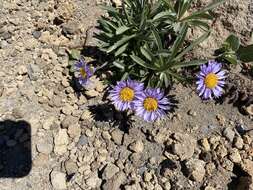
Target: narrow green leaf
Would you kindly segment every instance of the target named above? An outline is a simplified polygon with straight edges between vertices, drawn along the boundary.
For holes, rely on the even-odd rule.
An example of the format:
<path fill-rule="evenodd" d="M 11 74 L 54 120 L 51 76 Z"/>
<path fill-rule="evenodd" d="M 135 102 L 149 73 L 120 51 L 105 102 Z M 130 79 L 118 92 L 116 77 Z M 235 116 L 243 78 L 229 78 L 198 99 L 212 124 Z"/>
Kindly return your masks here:
<path fill-rule="evenodd" d="M 169 79 L 166 73 L 162 72 L 160 75 L 160 80 L 164 82 L 166 89 L 169 85 Z"/>
<path fill-rule="evenodd" d="M 207 60 L 193 60 L 195 61 L 183 62 L 174 64 L 176 65 L 171 66 L 171 68 L 178 69 L 179 68 L 192 66 L 196 66 L 201 65 L 207 62 Z"/>
<path fill-rule="evenodd" d="M 203 30 L 209 30 L 210 28 L 209 24 L 206 23 L 206 22 L 199 20 L 189 20 L 188 24 L 189 22 L 189 26 L 190 25 L 202 28 L 203 27 L 204 27 Z"/>
<path fill-rule="evenodd" d="M 195 12 L 191 15 L 187 17 L 184 18 L 184 20 L 186 20 L 197 15 L 200 15 L 206 12 L 215 8 L 224 2 L 226 1 L 224 0 L 214 0 L 214 1 L 204 8 L 200 10 Z"/>
<path fill-rule="evenodd" d="M 202 42 L 209 37 L 210 33 L 210 31 L 209 31 L 205 33 L 198 38 L 194 41 L 186 48 L 179 54 L 176 56 L 175 60 L 179 60 L 181 58 L 188 52 L 198 45 Z"/>
<path fill-rule="evenodd" d="M 121 80 L 125 80 L 129 77 L 129 73 L 127 72 L 125 72 L 123 76 L 122 75 Z"/>
<path fill-rule="evenodd" d="M 166 73 L 171 76 L 177 79 L 178 81 L 183 82 L 185 81 L 185 77 L 184 77 L 169 69 L 165 71 L 167 72 Z"/>
<path fill-rule="evenodd" d="M 111 33 L 113 31 L 110 26 L 109 26 L 107 22 L 104 22 L 106 21 L 102 18 L 98 20 L 98 22 L 100 25 L 101 29 L 102 29 L 106 32 L 110 32 Z"/>
<path fill-rule="evenodd" d="M 166 49 L 162 49 L 162 50 L 157 51 L 155 55 L 156 56 L 169 57 L 171 56 L 171 52 L 170 51 Z"/>
<path fill-rule="evenodd" d="M 152 33 L 153 35 L 158 48 L 158 50 L 162 50 L 163 48 L 162 42 L 158 32 L 157 31 L 153 25 L 152 29 Z"/>
<path fill-rule="evenodd" d="M 172 48 L 171 52 L 172 50 L 170 61 L 173 59 L 179 50 L 180 47 L 183 43 L 185 39 L 187 32 L 188 28 L 187 24 L 184 23 L 180 30 L 178 37 L 177 37 L 175 42 L 174 43 L 172 47 Z"/>
<path fill-rule="evenodd" d="M 154 17 L 152 18 L 153 22 L 160 20 L 161 18 L 165 18 L 169 19 L 173 21 L 175 21 L 176 18 L 174 17 L 176 16 L 174 12 L 173 14 L 171 11 L 164 11 L 159 13 Z"/>
<path fill-rule="evenodd" d="M 131 28 L 126 26 L 122 26 L 118 28 L 117 27 L 116 34 L 117 35 L 118 35 L 122 34 Z"/>
<path fill-rule="evenodd" d="M 175 11 L 172 0 L 161 0 L 169 7 L 170 11 L 171 9 L 174 13 Z"/>
<path fill-rule="evenodd" d="M 145 61 L 138 57 L 134 55 L 130 55 L 130 56 L 133 60 L 134 61 L 138 64 L 144 67 L 149 69 L 156 70 L 156 68 L 146 63 Z"/>
<path fill-rule="evenodd" d="M 107 25 L 111 27 L 111 30 L 112 28 L 115 32 L 116 31 L 118 27 L 115 22 L 106 18 L 103 19 L 103 20 Z"/>
<path fill-rule="evenodd" d="M 145 59 L 146 58 L 150 61 L 152 61 L 153 57 L 152 52 L 149 50 L 143 47 L 141 47 L 140 50 L 143 55 L 144 57 L 145 55 Z"/>
<path fill-rule="evenodd" d="M 115 53 L 115 55 L 114 53 L 115 57 L 119 56 L 120 55 L 125 52 L 125 51 L 127 48 L 129 44 L 130 43 L 127 43 L 125 44 L 119 48 L 118 49 Z"/>
<path fill-rule="evenodd" d="M 182 6 L 180 10 L 179 17 L 179 18 L 183 17 L 183 16 L 189 8 L 192 2 L 192 0 L 183 0 L 182 3 L 183 1 Z"/>
<path fill-rule="evenodd" d="M 124 64 L 119 62 L 120 61 L 115 61 L 114 60 L 113 65 L 120 69 L 124 70 L 125 69 L 125 65 Z"/>
<path fill-rule="evenodd" d="M 204 8 L 197 12 L 199 15 L 199 13 L 203 13 L 213 9 L 220 5 L 221 4 L 225 2 L 225 0 L 214 0 L 214 1 Z"/>
<path fill-rule="evenodd" d="M 107 50 L 107 53 L 109 53 L 113 51 L 119 47 L 126 43 L 133 38 L 137 36 L 134 34 L 133 35 L 125 37 L 124 37 L 120 40 L 118 41 L 112 46 Z"/>
<path fill-rule="evenodd" d="M 194 13 L 193 14 L 181 19 L 180 21 L 182 22 L 188 20 L 196 20 L 194 19 L 198 20 L 203 19 L 207 20 L 211 20 L 214 18 L 208 13 L 197 13 L 199 14 Z"/>

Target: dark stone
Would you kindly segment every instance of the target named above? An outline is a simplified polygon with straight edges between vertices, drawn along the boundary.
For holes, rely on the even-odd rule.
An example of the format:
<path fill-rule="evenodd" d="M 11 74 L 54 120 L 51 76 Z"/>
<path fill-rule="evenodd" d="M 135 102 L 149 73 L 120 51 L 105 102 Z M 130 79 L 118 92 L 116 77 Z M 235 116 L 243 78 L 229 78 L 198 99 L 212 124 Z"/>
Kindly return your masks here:
<path fill-rule="evenodd" d="M 34 31 L 32 34 L 35 39 L 39 39 L 41 35 L 41 32 L 39 31 Z"/>
<path fill-rule="evenodd" d="M 0 38 L 4 40 L 10 39 L 12 36 L 10 32 L 2 32 L 4 33 L 0 33 Z"/>
<path fill-rule="evenodd" d="M 87 144 L 88 143 L 88 139 L 85 135 L 81 135 L 77 144 L 77 147 L 83 146 Z"/>

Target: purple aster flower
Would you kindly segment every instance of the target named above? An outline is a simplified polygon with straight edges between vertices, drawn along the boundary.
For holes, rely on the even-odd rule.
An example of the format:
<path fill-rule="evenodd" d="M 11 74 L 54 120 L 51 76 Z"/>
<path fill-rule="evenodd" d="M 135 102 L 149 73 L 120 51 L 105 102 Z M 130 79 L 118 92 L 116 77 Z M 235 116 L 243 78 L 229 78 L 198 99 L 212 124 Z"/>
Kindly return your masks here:
<path fill-rule="evenodd" d="M 89 81 L 89 79 L 93 74 L 95 70 L 88 65 L 87 64 L 84 60 L 81 59 L 75 63 L 74 66 L 75 74 L 78 79 L 79 83 L 83 86 L 87 85 Z"/>
<path fill-rule="evenodd" d="M 137 98 L 139 99 L 135 101 L 135 107 L 136 115 L 137 115 L 143 118 L 144 120 L 149 121 L 153 121 L 164 116 L 166 113 L 165 111 L 170 109 L 170 103 L 168 99 L 164 96 L 164 92 L 159 89 L 161 88 L 151 89 L 153 88 L 148 88 Z"/>
<path fill-rule="evenodd" d="M 139 82 L 129 79 L 125 81 L 119 81 L 113 89 L 109 91 L 110 95 L 109 96 L 110 98 L 117 110 L 122 111 L 126 110 L 127 109 L 134 109 L 134 100 L 140 96 L 141 95 L 144 88 L 144 84 Z"/>
<path fill-rule="evenodd" d="M 205 99 L 212 99 L 214 95 L 216 98 L 221 96 L 223 92 L 223 88 L 225 84 L 225 78 L 226 78 L 225 74 L 226 74 L 224 70 L 221 70 L 222 66 L 221 63 L 216 62 L 216 61 L 211 60 L 205 65 L 201 65 L 201 70 L 199 74 L 197 76 L 198 79 L 196 83 L 198 85 L 197 88 L 198 93 L 199 91 L 199 96 L 202 96 L 204 100 Z"/>

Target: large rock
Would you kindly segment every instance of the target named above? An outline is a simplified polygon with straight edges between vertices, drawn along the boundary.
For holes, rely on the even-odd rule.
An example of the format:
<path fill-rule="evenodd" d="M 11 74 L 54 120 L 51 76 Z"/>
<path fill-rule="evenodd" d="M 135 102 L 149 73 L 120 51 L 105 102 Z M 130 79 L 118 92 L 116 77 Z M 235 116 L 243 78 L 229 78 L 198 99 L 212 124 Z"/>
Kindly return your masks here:
<path fill-rule="evenodd" d="M 119 173 L 119 168 L 115 165 L 110 163 L 108 164 L 107 165 L 104 170 L 102 176 L 103 179 L 109 179 L 113 177 L 118 171 Z"/>
<path fill-rule="evenodd" d="M 100 186 L 102 182 L 103 181 L 99 178 L 97 173 L 92 173 L 94 174 L 90 175 L 88 179 L 86 179 L 86 183 L 90 188 L 94 189 Z"/>
<path fill-rule="evenodd" d="M 66 116 L 62 122 L 61 123 L 61 124 L 63 128 L 67 128 L 71 125 L 78 123 L 78 118 L 74 117 L 70 115 Z"/>
<path fill-rule="evenodd" d="M 125 173 L 121 171 L 122 172 L 119 172 L 111 178 L 104 183 L 102 187 L 103 190 L 119 190 L 121 186 L 125 181 L 127 179 Z"/>
<path fill-rule="evenodd" d="M 230 128 L 225 128 L 223 132 L 223 134 L 227 139 L 228 141 L 233 142 L 233 140 L 235 136 L 235 132 Z"/>
<path fill-rule="evenodd" d="M 190 176 L 191 179 L 195 181 L 200 182 L 202 181 L 205 175 L 205 162 L 201 160 L 197 159 L 189 159 L 191 160 L 187 161 L 185 165 L 186 165 L 187 172 Z"/>
<path fill-rule="evenodd" d="M 53 143 L 51 139 L 47 138 L 45 138 L 38 140 L 38 141 L 36 145 L 37 151 L 44 154 L 50 154 L 53 150 Z"/>
<path fill-rule="evenodd" d="M 74 125 L 70 125 L 68 128 L 68 133 L 71 138 L 79 138 L 81 134 L 81 129 L 79 124 L 72 124 Z"/>
<path fill-rule="evenodd" d="M 241 161 L 241 157 L 239 152 L 238 149 L 234 148 L 231 150 L 230 156 L 229 154 L 229 158 L 232 162 L 236 163 L 240 163 Z"/>
<path fill-rule="evenodd" d="M 54 140 L 55 147 L 54 148 L 54 152 L 59 155 L 63 155 L 67 150 L 67 146 L 69 141 L 67 131 L 66 129 L 60 129 L 58 133 L 55 135 Z"/>
<path fill-rule="evenodd" d="M 175 140 L 172 144 L 172 152 L 177 155 L 178 155 L 181 161 L 191 158 L 193 156 L 196 145 L 196 140 L 194 139 L 190 136 L 186 134 L 176 133 L 175 132 L 174 137 Z"/>
<path fill-rule="evenodd" d="M 123 136 L 123 132 L 118 129 L 116 129 L 111 132 L 111 136 L 113 140 L 116 144 L 121 145 Z"/>
<path fill-rule="evenodd" d="M 129 149 L 134 152 L 139 153 L 141 153 L 143 151 L 144 147 L 144 145 L 142 141 L 140 140 L 136 140 L 138 141 L 135 141 L 129 145 Z"/>
<path fill-rule="evenodd" d="M 63 190 L 67 189 L 66 182 L 66 177 L 64 173 L 57 171 L 52 171 L 50 175 L 51 183 L 54 189 L 57 190 Z"/>
<path fill-rule="evenodd" d="M 78 167 L 76 163 L 69 159 L 70 160 L 65 161 L 65 163 L 64 163 L 67 174 L 69 175 L 77 173 L 78 169 Z"/>

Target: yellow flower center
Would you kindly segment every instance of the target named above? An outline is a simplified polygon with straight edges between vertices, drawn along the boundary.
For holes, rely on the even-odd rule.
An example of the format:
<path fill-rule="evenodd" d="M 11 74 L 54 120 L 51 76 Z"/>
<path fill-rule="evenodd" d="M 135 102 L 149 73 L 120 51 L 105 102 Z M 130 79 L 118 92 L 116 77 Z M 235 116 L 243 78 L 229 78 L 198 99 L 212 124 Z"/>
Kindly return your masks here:
<path fill-rule="evenodd" d="M 218 78 L 216 74 L 212 73 L 209 73 L 205 78 L 204 82 L 207 88 L 211 89 L 217 86 L 218 82 Z"/>
<path fill-rule="evenodd" d="M 134 99 L 134 90 L 132 90 L 132 89 L 128 87 L 124 87 L 120 92 L 120 98 L 121 100 L 130 102 L 131 101 Z"/>
<path fill-rule="evenodd" d="M 80 68 L 80 73 L 83 78 L 84 78 L 88 75 L 87 74 L 84 68 Z"/>
<path fill-rule="evenodd" d="M 145 99 L 143 104 L 144 108 L 148 111 L 155 111 L 158 107 L 158 101 L 154 98 L 149 97 Z"/>

